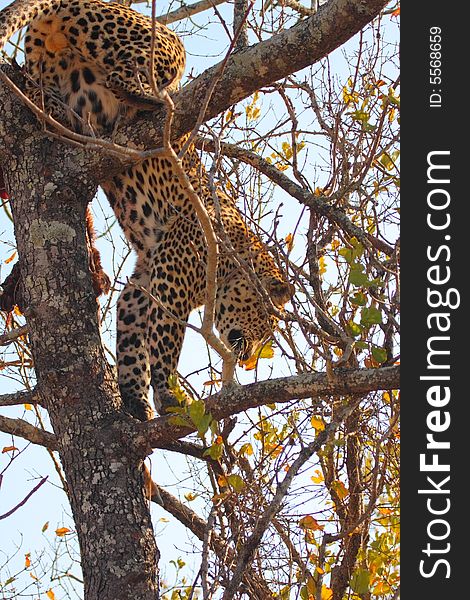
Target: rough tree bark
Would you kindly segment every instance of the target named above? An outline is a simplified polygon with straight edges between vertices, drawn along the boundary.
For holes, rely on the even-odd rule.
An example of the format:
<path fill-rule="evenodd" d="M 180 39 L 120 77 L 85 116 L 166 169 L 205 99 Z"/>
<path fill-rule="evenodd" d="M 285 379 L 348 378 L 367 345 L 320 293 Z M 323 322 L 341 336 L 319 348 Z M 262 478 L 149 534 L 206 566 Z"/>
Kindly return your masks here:
<path fill-rule="evenodd" d="M 68 493 L 80 542 L 85 583 L 85 598 L 156 598 L 158 588 L 157 572 L 158 556 L 148 509 L 142 491 L 141 465 L 143 456 L 129 447 L 125 434 L 125 420 L 114 374 L 105 358 L 100 338 L 96 305 L 89 274 L 84 221 L 86 203 L 93 198 L 96 189 L 87 176 L 87 168 L 76 151 L 48 139 L 39 129 L 35 121 L 15 98 L 2 94 L 4 119 L 1 131 L 6 150 L 1 158 L 11 192 L 16 238 L 22 265 L 25 306 L 38 385 L 51 420 L 68 485 Z M 123 422 L 122 436 L 107 436 L 110 425 Z"/>
<path fill-rule="evenodd" d="M 49 413 L 68 487 L 68 493 L 80 543 L 86 600 L 158 599 L 158 554 L 146 501 L 143 494 L 142 461 L 150 447 L 142 434 L 143 426 L 138 426 L 123 414 L 114 372 L 105 359 L 100 337 L 96 306 L 88 269 L 85 234 L 85 207 L 95 194 L 98 182 L 120 168 L 120 161 L 100 151 L 85 151 L 50 139 L 11 91 L 2 85 L 0 89 L 0 159 L 11 197 L 18 251 L 22 264 L 23 296 L 40 396 Z M 269 41 L 241 51 L 231 58 L 205 113 L 206 120 L 265 85 L 313 63 L 347 40 L 378 14 L 385 4 L 384 0 L 332 0 L 315 15 Z M 216 71 L 214 66 L 177 95 L 174 134 L 178 135 L 192 128 L 197 118 L 193 107 L 201 105 L 209 81 Z M 155 115 L 148 122 L 141 117 L 131 126 L 124 126 L 115 140 L 124 144 L 159 145 L 162 119 Z M 159 435 L 154 430 L 153 443 L 157 442 Z"/>

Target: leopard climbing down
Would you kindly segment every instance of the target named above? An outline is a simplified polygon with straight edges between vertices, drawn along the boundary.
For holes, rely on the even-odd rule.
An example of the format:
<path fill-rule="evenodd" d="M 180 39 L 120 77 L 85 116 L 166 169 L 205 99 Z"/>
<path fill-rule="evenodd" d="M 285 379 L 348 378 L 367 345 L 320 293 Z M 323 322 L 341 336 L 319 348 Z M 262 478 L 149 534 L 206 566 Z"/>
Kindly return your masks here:
<path fill-rule="evenodd" d="M 205 303 L 207 251 L 204 235 L 185 188 L 165 157 L 154 157 L 131 166 L 101 184 L 127 238 L 135 249 L 137 257 L 134 274 L 119 296 L 117 316 L 117 358 L 119 383 L 125 407 L 136 418 L 146 420 L 153 414 L 148 395 L 152 385 L 156 408 L 161 412 L 176 402 L 169 385 L 169 376 L 175 374 L 190 311 Z M 45 0 L 37 1 L 17 0 L 0 14 L 1 48 L 14 31 L 28 24 L 25 42 L 28 95 L 48 112 L 77 131 L 99 135 L 110 132 L 118 120 L 158 105 L 150 80 L 152 23 L 150 19 L 124 6 L 93 0 Z M 214 196 L 200 158 L 192 145 L 182 159 L 185 173 L 204 204 L 220 237 L 216 297 L 215 324 L 221 337 L 242 358 L 254 354 L 273 333 L 279 318 L 266 301 L 267 296 L 279 312 L 291 296 L 291 288 L 277 264 L 262 242 L 247 226 L 233 199 L 217 187 Z M 184 48 L 176 33 L 156 22 L 153 69 L 156 86 L 173 92 L 177 89 L 185 67 Z M 173 143 L 177 151 L 184 143 L 185 137 Z"/>

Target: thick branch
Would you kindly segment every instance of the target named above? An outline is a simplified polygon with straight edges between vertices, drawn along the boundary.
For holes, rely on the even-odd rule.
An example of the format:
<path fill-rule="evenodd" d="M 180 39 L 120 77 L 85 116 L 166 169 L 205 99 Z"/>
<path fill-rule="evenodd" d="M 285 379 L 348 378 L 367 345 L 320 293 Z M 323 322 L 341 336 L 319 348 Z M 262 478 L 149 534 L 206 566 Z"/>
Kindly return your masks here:
<path fill-rule="evenodd" d="M 22 404 L 39 404 L 40 402 L 38 394 L 34 391 L 29 391 L 17 392 L 8 394 L 4 394 L 0 396 L 0 406 L 14 406 Z"/>
<path fill-rule="evenodd" d="M 21 419 L 15 419 L 4 416 L 0 416 L 0 431 L 17 436 L 21 437 L 26 440 L 35 444 L 40 445 L 52 450 L 57 449 L 57 443 L 56 436 L 52 433 L 40 429 Z"/>
<path fill-rule="evenodd" d="M 243 386 L 231 386 L 216 394 L 206 401 L 206 411 L 211 413 L 214 419 L 220 420 L 252 408 L 274 403 L 285 403 L 297 399 L 316 398 L 320 405 L 325 397 L 359 394 L 363 395 L 373 391 L 398 389 L 400 385 L 400 366 L 392 366 L 379 369 L 335 370 L 331 378 L 325 373 L 309 373 L 263 381 Z M 166 444 L 171 441 L 184 437 L 195 430 L 191 426 L 173 425 L 171 416 L 164 416 L 138 425 L 137 443 L 144 448 L 149 444 L 155 448 Z"/>
<path fill-rule="evenodd" d="M 386 0 L 331 0 L 314 15 L 268 39 L 238 52 L 230 57 L 210 99 L 204 117 L 205 122 L 260 89 L 313 64 L 347 41 L 377 16 L 386 4 Z M 220 71 L 219 63 L 203 73 L 174 96 L 176 110 L 172 127 L 172 135 L 175 139 L 192 130 L 196 123 L 198 115 L 193 107 L 202 105 L 213 77 Z M 139 115 L 132 123 L 125 124 L 112 140 L 123 147 L 160 148 L 163 138 L 164 110 L 156 110 L 154 114 Z M 122 170 L 122 160 L 103 151 L 92 148 L 86 161 L 87 172 L 93 174 L 96 183 L 108 179 L 114 174 Z M 11 145 L 21 144 L 21 136 L 9 131 L 9 123 L 3 123 L 8 140 L 7 148 Z M 96 146 L 96 140 L 90 139 L 90 146 Z M 0 87 L 1 95 L 8 92 Z"/>
<path fill-rule="evenodd" d="M 205 122 L 260 89 L 313 64 L 347 41 L 377 16 L 386 4 L 386 0 L 331 0 L 314 15 L 268 39 L 238 52 L 230 57 L 210 99 L 204 117 Z M 176 110 L 172 127 L 172 136 L 177 139 L 194 128 L 198 115 L 195 106 L 202 106 L 208 89 L 214 76 L 219 72 L 220 63 L 204 72 L 173 97 Z M 146 114 L 145 118 L 139 117 L 131 124 L 126 125 L 114 136 L 114 141 L 124 146 L 136 144 L 140 147 L 157 147 L 161 145 L 164 116 L 160 110 L 152 115 Z M 109 178 L 109 162 L 105 171 L 96 166 L 95 172 Z"/>

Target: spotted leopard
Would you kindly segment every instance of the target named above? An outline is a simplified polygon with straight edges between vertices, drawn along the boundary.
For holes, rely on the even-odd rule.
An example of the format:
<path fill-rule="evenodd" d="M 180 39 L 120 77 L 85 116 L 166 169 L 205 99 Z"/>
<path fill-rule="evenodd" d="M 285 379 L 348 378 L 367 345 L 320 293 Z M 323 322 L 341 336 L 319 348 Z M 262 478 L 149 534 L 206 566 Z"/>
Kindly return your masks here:
<path fill-rule="evenodd" d="M 206 244 L 202 229 L 183 186 L 166 158 L 155 157 L 133 165 L 101 185 L 128 239 L 136 250 L 137 260 L 132 278 L 120 294 L 117 311 L 117 359 L 119 384 L 126 410 L 141 421 L 151 418 L 153 413 L 148 399 L 149 387 L 153 386 L 155 407 L 161 412 L 176 402 L 168 379 L 176 370 L 190 311 L 205 303 Z M 29 79 L 28 94 L 48 111 L 80 132 L 90 127 L 99 134 L 109 131 L 119 118 L 157 105 L 149 79 L 151 54 L 152 24 L 150 19 L 124 6 L 93 0 L 16 0 L 0 14 L 1 48 L 11 35 L 21 27 L 28 25 L 25 41 L 26 69 Z M 215 323 L 221 337 L 242 358 L 250 357 L 270 337 L 278 321 L 263 298 L 263 289 L 277 308 L 281 309 L 291 296 L 291 288 L 262 242 L 246 225 L 233 200 L 218 187 L 214 194 L 196 150 L 191 146 L 183 158 L 184 171 L 207 208 L 217 231 L 222 231 L 217 276 Z M 165 26 L 155 23 L 154 73 L 157 86 L 174 92 L 178 86 L 185 66 L 185 51 L 179 38 Z M 246 265 L 251 266 L 253 277 L 247 276 Z M 184 139 L 175 143 L 178 150 Z"/>

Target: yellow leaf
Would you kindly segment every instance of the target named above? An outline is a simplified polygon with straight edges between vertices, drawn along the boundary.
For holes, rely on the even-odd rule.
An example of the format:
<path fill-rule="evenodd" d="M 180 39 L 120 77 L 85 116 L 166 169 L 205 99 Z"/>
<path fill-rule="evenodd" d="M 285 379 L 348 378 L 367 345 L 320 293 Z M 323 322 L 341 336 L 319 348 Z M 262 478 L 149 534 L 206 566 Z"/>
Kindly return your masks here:
<path fill-rule="evenodd" d="M 238 452 L 241 455 L 245 455 L 252 456 L 253 454 L 253 448 L 251 444 L 252 443 L 246 443 L 242 445 Z"/>
<path fill-rule="evenodd" d="M 256 352 L 245 361 L 240 361 L 239 365 L 244 367 L 246 371 L 255 369 L 259 358 L 270 359 L 274 357 L 274 351 L 272 347 L 272 341 L 270 340 L 262 347 L 260 351 Z"/>
<path fill-rule="evenodd" d="M 55 600 L 55 595 L 53 591 L 52 590 L 48 590 L 46 593 L 46 596 L 51 600 Z"/>
<path fill-rule="evenodd" d="M 321 600 L 332 600 L 333 596 L 333 593 L 331 589 L 325 585 L 322 585 L 321 596 Z"/>
<path fill-rule="evenodd" d="M 57 529 L 56 528 L 55 532 L 58 537 L 63 537 L 63 536 L 71 531 L 69 528 L 65 527 L 62 527 Z"/>
<path fill-rule="evenodd" d="M 310 421 L 312 426 L 315 430 L 317 432 L 323 431 L 325 428 L 325 424 L 322 418 L 313 416 Z"/>
<path fill-rule="evenodd" d="M 198 494 L 195 494 L 191 492 L 187 492 L 189 493 L 184 494 L 184 498 L 189 502 L 190 502 L 197 498 L 198 496 Z"/>
<path fill-rule="evenodd" d="M 279 444 L 273 443 L 267 443 L 266 441 L 265 446 L 266 454 L 269 454 L 270 459 L 272 459 L 276 458 L 281 454 L 283 450 L 283 446 Z"/>
<path fill-rule="evenodd" d="M 219 387 L 222 382 L 222 379 L 211 379 L 213 380 L 209 380 L 203 383 L 203 386 L 209 387 L 210 386 L 215 386 Z"/>
<path fill-rule="evenodd" d="M 290 252 L 292 251 L 294 245 L 293 240 L 293 235 L 294 234 L 290 233 L 286 236 L 285 241 L 287 247 L 287 251 Z"/>
<path fill-rule="evenodd" d="M 315 471 L 316 475 L 311 477 L 312 482 L 316 484 L 322 483 L 324 481 L 324 477 L 322 473 L 317 468 Z"/>
<path fill-rule="evenodd" d="M 161 517 L 159 520 L 159 522 L 165 523 L 169 523 L 170 521 L 169 519 L 165 517 Z"/>
<path fill-rule="evenodd" d="M 26 553 L 28 554 L 25 554 L 25 567 L 26 569 L 30 567 L 31 565 L 31 557 L 30 553 Z"/>
<path fill-rule="evenodd" d="M 233 114 L 234 113 L 230 110 L 228 110 L 225 116 L 225 122 L 227 123 L 232 118 Z"/>
<path fill-rule="evenodd" d="M 263 358 L 270 359 L 274 357 L 274 350 L 272 346 L 272 340 L 269 340 L 269 341 L 265 343 L 259 352 L 256 353 L 259 358 Z"/>
<path fill-rule="evenodd" d="M 18 451 L 18 448 L 14 446 L 7 446 L 2 448 L 2 453 L 12 452 L 14 451 Z"/>
<path fill-rule="evenodd" d="M 5 264 L 8 264 L 13 261 L 16 256 L 17 252 L 15 251 L 5 260 Z"/>
<path fill-rule="evenodd" d="M 25 403 L 24 405 L 24 409 L 26 410 L 30 410 L 30 412 L 33 408 L 31 404 Z"/>
<path fill-rule="evenodd" d="M 311 515 L 306 515 L 306 516 L 300 519 L 298 525 L 299 523 L 299 527 L 305 530 L 315 531 L 324 529 L 324 526 L 319 524 L 315 518 Z"/>
<path fill-rule="evenodd" d="M 342 481 L 337 480 L 332 482 L 332 487 L 333 489 L 341 500 L 343 500 L 349 494 L 349 490 L 347 489 Z"/>
<path fill-rule="evenodd" d="M 13 313 L 18 316 L 22 316 L 23 314 L 20 310 L 18 306 L 16 304 L 13 309 Z"/>
<path fill-rule="evenodd" d="M 319 272 L 320 276 L 324 275 L 326 273 L 327 269 L 326 264 L 326 260 L 324 256 L 321 256 L 319 259 L 318 264 L 319 262 Z"/>

